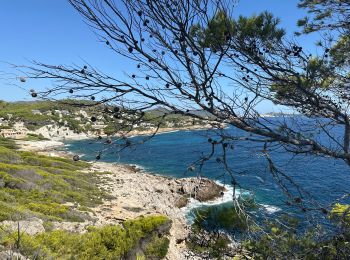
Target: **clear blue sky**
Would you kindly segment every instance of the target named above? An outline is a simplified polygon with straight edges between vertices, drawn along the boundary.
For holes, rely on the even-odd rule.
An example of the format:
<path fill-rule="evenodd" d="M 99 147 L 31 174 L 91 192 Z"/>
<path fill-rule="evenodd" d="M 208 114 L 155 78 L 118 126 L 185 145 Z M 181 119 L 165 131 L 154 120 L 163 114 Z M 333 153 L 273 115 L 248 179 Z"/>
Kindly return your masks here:
<path fill-rule="evenodd" d="M 0 11 L 0 71 L 10 72 L 9 66 L 1 62 L 3 61 L 18 64 L 27 64 L 29 60 L 37 60 L 45 63 L 56 64 L 70 64 L 72 63 L 81 64 L 84 60 L 106 72 L 115 74 L 122 75 L 122 71 L 127 69 L 127 63 L 118 57 L 114 56 L 112 52 L 106 48 L 105 44 L 101 44 L 90 29 L 82 20 L 79 14 L 64 0 L 1 0 Z M 267 10 L 280 17 L 282 26 L 289 32 L 293 32 L 297 29 L 296 24 L 296 20 L 304 16 L 305 11 L 297 8 L 298 0 L 241 0 L 237 9 L 237 14 L 249 15 Z M 5 81 L 0 81 L 0 99 L 9 101 L 18 100 L 31 100 L 27 92 L 13 86 L 7 85 Z M 302 40 L 304 46 L 311 48 L 315 38 L 308 37 L 306 41 Z M 267 111 L 271 109 L 267 105 L 262 109 Z M 33 86 L 35 89 L 35 82 L 30 82 Z"/>

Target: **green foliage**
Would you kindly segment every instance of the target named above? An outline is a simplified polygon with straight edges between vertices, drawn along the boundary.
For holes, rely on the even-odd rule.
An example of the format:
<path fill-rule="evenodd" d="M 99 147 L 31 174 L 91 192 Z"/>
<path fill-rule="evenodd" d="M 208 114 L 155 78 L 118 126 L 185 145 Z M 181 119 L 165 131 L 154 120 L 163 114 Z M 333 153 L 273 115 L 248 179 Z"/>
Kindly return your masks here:
<path fill-rule="evenodd" d="M 137 246 L 141 239 L 154 236 L 153 232 L 158 228 L 169 221 L 165 216 L 150 216 L 127 221 L 121 226 L 114 226 L 110 225 L 99 228 L 93 227 L 89 228 L 88 232 L 83 234 L 71 233 L 67 231 L 57 230 L 44 233 L 33 236 L 22 234 L 21 237 L 19 251 L 24 255 L 31 258 L 35 256 L 46 259 L 54 258 L 65 259 L 123 259 L 128 254 L 130 250 Z M 158 258 L 166 256 L 168 242 L 165 240 L 151 239 L 150 252 L 153 253 L 152 249 L 158 249 L 161 251 L 155 253 Z M 9 235 L 5 235 L 1 240 L 1 244 L 10 248 L 14 246 L 17 240 L 17 232 Z"/>
<path fill-rule="evenodd" d="M 336 203 L 332 209 L 330 214 L 330 218 L 336 221 L 338 221 L 345 225 L 350 227 L 350 205 Z"/>
<path fill-rule="evenodd" d="M 243 39 L 247 38 L 260 40 L 262 42 L 279 42 L 285 34 L 284 30 L 278 27 L 280 20 L 274 17 L 271 13 L 267 12 L 263 12 L 263 13 L 249 17 L 240 16 L 236 23 L 236 28 L 238 36 L 243 40 Z"/>
<path fill-rule="evenodd" d="M 214 50 L 219 50 L 230 42 L 231 37 L 238 39 L 242 44 L 247 41 L 256 40 L 266 43 L 279 42 L 285 33 L 283 29 L 278 28 L 279 20 L 273 17 L 273 15 L 267 12 L 264 12 L 260 14 L 249 17 L 240 16 L 237 20 L 235 20 L 227 15 L 223 10 L 217 12 L 213 18 L 208 23 L 207 27 L 203 28 L 198 25 L 192 26 L 190 32 L 191 37 L 197 42 L 200 47 L 205 48 L 210 48 Z"/>
<path fill-rule="evenodd" d="M 44 115 L 34 115 L 31 110 L 49 110 L 54 102 L 15 102 L 13 103 L 5 103 L 0 111 L 0 117 L 3 117 L 7 119 L 10 119 L 9 115 L 12 115 L 11 120 L 16 121 L 20 120 L 24 122 L 25 126 L 27 126 L 29 130 L 34 130 L 49 123 L 50 116 Z"/>
<path fill-rule="evenodd" d="M 270 223 L 269 226 L 270 229 L 266 231 L 261 235 L 241 243 L 244 249 L 249 252 L 249 256 L 255 259 L 337 259 L 347 259 L 350 252 L 349 232 L 347 231 L 339 235 L 322 239 L 318 235 L 323 233 L 319 228 L 315 228 L 302 234 L 297 234 L 296 227 L 292 225 L 287 228 L 285 225 L 274 223 Z"/>
<path fill-rule="evenodd" d="M 0 209 L 1 207 L 0 216 L 0 221 L 12 219 L 18 219 L 24 216 L 24 212 L 17 208 L 10 206 L 12 205 L 8 203 L 4 203 L 3 201 L 0 201 Z M 0 194 L 0 196 L 4 195 L 5 194 Z"/>
<path fill-rule="evenodd" d="M 84 132 L 85 128 L 81 126 L 80 127 L 80 122 L 69 116 L 63 116 L 62 118 L 62 122 L 66 122 L 66 125 L 68 125 L 70 129 L 77 133 L 81 133 Z M 63 126 L 63 124 L 60 125 Z"/>
<path fill-rule="evenodd" d="M 74 162 L 70 159 L 55 157 L 49 157 L 30 152 L 23 152 L 10 148 L 0 146 L 0 201 L 1 205 L 0 221 L 10 219 L 20 219 L 30 216 L 36 216 L 46 220 L 59 220 L 82 221 L 89 216 L 83 213 L 79 210 L 83 208 L 85 213 L 89 208 L 102 203 L 102 199 L 110 197 L 105 192 L 99 189 L 96 185 L 99 181 L 96 173 L 84 171 L 91 165 L 82 161 Z M 61 205 L 68 202 L 73 203 L 74 206 Z M 12 147 L 11 143 L 8 147 Z"/>
<path fill-rule="evenodd" d="M 44 204 L 34 203 L 28 203 L 26 207 L 32 211 L 34 212 L 41 213 L 45 215 L 52 216 L 62 216 L 62 217 L 68 212 L 69 208 L 69 207 L 61 205 L 57 203 L 48 203 Z"/>
<path fill-rule="evenodd" d="M 233 234 L 241 233 L 247 231 L 248 227 L 252 229 L 253 224 L 248 221 L 244 215 L 236 211 L 234 207 L 230 204 L 225 205 L 205 207 L 195 211 L 195 219 L 193 225 L 192 223 L 191 232 L 189 238 L 186 242 L 189 249 L 199 254 L 204 253 L 209 254 L 210 257 L 218 258 L 220 259 L 229 250 L 228 246 L 231 242 L 228 236 L 220 231 L 225 230 Z M 246 203 L 245 206 L 255 208 L 255 203 L 248 199 L 241 203 Z"/>
<path fill-rule="evenodd" d="M 298 25 L 303 27 L 303 33 L 310 33 L 322 30 L 329 29 L 344 28 L 342 29 L 348 28 L 349 23 L 346 18 L 348 18 L 349 12 L 349 2 L 340 0 L 323 0 L 319 1 L 311 0 L 301 0 L 298 5 L 299 8 L 307 9 L 308 16 L 298 21 Z"/>
<path fill-rule="evenodd" d="M 29 141 L 35 141 L 50 140 L 46 138 L 41 134 L 37 135 L 35 134 L 31 134 L 29 133 L 24 140 Z"/>
<path fill-rule="evenodd" d="M 118 127 L 114 124 L 111 123 L 109 124 L 103 129 L 104 133 L 108 135 L 112 135 L 116 133 L 119 130 Z"/>
<path fill-rule="evenodd" d="M 80 101 L 76 101 L 62 100 L 62 103 L 58 102 L 50 101 L 22 102 L 13 102 L 9 103 L 3 102 L 0 111 L 0 117 L 4 118 L 9 119 L 14 122 L 18 121 L 22 121 L 28 129 L 33 131 L 39 128 L 49 124 L 53 121 L 58 123 L 60 118 L 53 112 L 56 110 L 68 110 L 71 114 L 79 109 Z M 67 126 L 73 130 L 77 132 L 83 131 L 79 125 L 78 121 L 74 120 L 72 115 L 69 116 L 65 116 L 62 121 L 67 121 Z M 32 110 L 37 110 L 44 114 L 33 114 Z M 34 140 L 37 138 L 34 136 L 29 136 L 29 140 Z M 40 136 L 39 139 L 44 140 Z M 9 117 L 10 114 L 13 117 Z"/>
<path fill-rule="evenodd" d="M 307 100 L 307 94 L 305 94 L 305 90 L 310 91 L 314 91 L 317 89 L 329 90 L 333 86 L 335 81 L 332 71 L 327 62 L 323 59 L 315 57 L 310 57 L 303 73 L 297 76 L 283 77 L 279 77 L 283 80 L 276 81 L 271 85 L 270 90 L 275 96 L 276 99 L 280 101 L 285 101 L 296 102 L 298 99 L 300 103 L 301 102 Z"/>
<path fill-rule="evenodd" d="M 220 49 L 224 45 L 229 41 L 229 35 L 233 34 L 235 29 L 235 25 L 233 20 L 229 18 L 225 12 L 221 10 L 208 22 L 207 28 L 202 28 L 198 25 L 192 26 L 190 33 L 193 38 L 197 41 L 200 47 L 205 48 L 210 48 L 214 50 Z"/>
<path fill-rule="evenodd" d="M 338 68 L 345 68 L 348 72 L 350 61 L 350 59 L 348 54 L 350 50 L 350 18 L 350 5 L 349 1 L 333 0 L 324 0 L 320 1 L 306 0 L 301 0 L 298 6 L 307 10 L 308 16 L 298 21 L 298 26 L 302 27 L 303 33 L 307 34 L 315 32 L 325 31 L 331 35 L 333 39 L 330 42 L 331 47 L 330 52 L 333 64 Z"/>
<path fill-rule="evenodd" d="M 311 233 L 307 234 L 299 239 L 296 233 L 297 223 L 291 219 L 287 219 L 286 226 L 278 224 L 274 223 L 268 223 L 265 231 L 258 238 L 245 241 L 243 244 L 244 248 L 251 252 L 255 259 L 265 259 L 270 257 L 275 258 L 279 258 L 283 256 L 292 257 L 295 251 L 303 252 L 307 249 L 315 248 L 315 243 L 312 239 Z M 289 228 L 287 229 L 286 227 L 287 225 Z"/>
<path fill-rule="evenodd" d="M 330 50 L 330 53 L 332 57 L 333 63 L 339 66 L 340 65 L 350 65 L 350 56 L 347 54 L 350 50 L 350 36 L 348 35 L 342 35 L 342 36 L 338 38 L 337 42 L 334 44 Z"/>
<path fill-rule="evenodd" d="M 204 254 L 202 253 L 208 254 L 211 258 L 218 259 L 222 259 L 222 258 L 228 250 L 228 246 L 230 242 L 229 238 L 223 234 L 211 232 L 205 232 L 198 230 L 194 230 L 190 237 L 186 242 L 187 247 L 192 251 L 198 254 Z"/>
<path fill-rule="evenodd" d="M 11 124 L 20 121 L 30 130 L 34 131 L 50 124 L 55 124 L 60 127 L 67 127 L 76 133 L 85 133 L 94 129 L 89 119 L 77 114 L 78 110 L 83 110 L 89 115 L 95 114 L 99 111 L 105 109 L 104 106 L 92 103 L 75 100 L 62 100 L 62 102 L 47 101 L 27 102 L 15 102 L 11 103 L 1 102 L 2 108 L 0 111 L 0 117 L 3 117 L 9 121 L 10 126 L 6 126 L 6 128 L 12 128 Z M 114 134 L 119 131 L 143 130 L 147 130 L 149 126 L 153 126 L 168 127 L 169 125 L 180 127 L 182 122 L 190 120 L 190 117 L 177 114 L 166 114 L 170 112 L 164 109 L 156 109 L 145 111 L 142 117 L 142 122 L 148 124 L 145 126 L 134 126 L 133 124 L 137 116 L 131 113 L 125 112 L 128 115 L 121 116 L 123 123 L 116 122 L 116 118 L 111 118 L 107 113 L 102 113 L 101 122 L 106 125 L 104 132 L 109 135 Z M 42 135 L 29 134 L 24 140 L 35 141 L 46 140 Z M 64 111 L 68 111 L 68 113 L 59 114 L 55 110 Z M 33 114 L 33 109 L 41 113 L 42 114 Z M 198 119 L 196 123 L 202 123 Z"/>
<path fill-rule="evenodd" d="M 136 260 L 145 260 L 145 257 L 143 255 L 137 254 L 136 256 Z"/>
<path fill-rule="evenodd" d="M 160 258 L 161 259 L 165 257 L 167 253 L 169 245 L 169 239 L 165 237 L 159 237 L 156 235 L 155 235 L 147 246 L 145 252 L 147 259 L 156 259 Z"/>
<path fill-rule="evenodd" d="M 0 137 L 0 147 L 3 147 L 11 149 L 16 149 L 17 147 L 17 146 L 14 140 L 12 139 L 11 139 Z"/>
<path fill-rule="evenodd" d="M 165 114 L 165 112 L 154 110 L 144 112 L 141 123 L 146 123 L 148 126 L 128 126 L 124 123 L 120 124 L 115 122 L 109 122 L 103 130 L 105 134 L 109 135 L 113 135 L 119 131 L 128 131 L 135 130 L 142 131 L 147 130 L 149 126 L 164 128 L 167 127 L 180 127 L 184 126 L 184 122 L 189 123 L 187 122 L 193 121 L 193 118 L 179 114 Z M 195 122 L 197 124 L 205 124 L 202 120 L 197 119 Z"/>
<path fill-rule="evenodd" d="M 204 207 L 195 211 L 195 218 L 193 228 L 200 229 L 213 230 L 217 230 L 224 229 L 236 232 L 244 232 L 248 227 L 248 222 L 246 218 L 243 214 L 237 212 L 232 205 L 227 205 L 223 206 L 216 206 Z"/>
<path fill-rule="evenodd" d="M 0 162 L 9 163 L 16 163 L 16 162 L 20 161 L 21 157 L 12 149 L 1 146 L 0 147 Z"/>

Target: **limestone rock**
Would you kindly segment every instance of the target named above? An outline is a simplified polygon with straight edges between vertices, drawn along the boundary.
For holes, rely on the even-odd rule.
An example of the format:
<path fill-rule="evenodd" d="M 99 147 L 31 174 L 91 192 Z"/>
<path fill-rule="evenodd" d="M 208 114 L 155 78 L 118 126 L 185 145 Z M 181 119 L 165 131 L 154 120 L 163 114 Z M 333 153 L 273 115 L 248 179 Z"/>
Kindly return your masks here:
<path fill-rule="evenodd" d="M 36 234 L 45 232 L 45 230 L 43 224 L 43 220 L 34 217 L 26 220 L 14 221 L 4 221 L 0 223 L 3 226 L 11 232 L 17 231 L 19 226 L 20 233 L 21 231 L 30 235 L 36 235 Z"/>

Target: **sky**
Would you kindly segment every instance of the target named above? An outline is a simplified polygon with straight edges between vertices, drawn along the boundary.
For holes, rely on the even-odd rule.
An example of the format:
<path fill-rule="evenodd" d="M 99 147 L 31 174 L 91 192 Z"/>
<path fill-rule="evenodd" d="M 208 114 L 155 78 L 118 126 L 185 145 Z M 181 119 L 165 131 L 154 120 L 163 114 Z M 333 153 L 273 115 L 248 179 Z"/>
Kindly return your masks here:
<path fill-rule="evenodd" d="M 109 50 L 104 43 L 99 42 L 95 34 L 84 22 L 81 16 L 69 4 L 67 0 L 1 0 L 0 17 L 0 77 L 5 79 L 0 80 L 0 100 L 12 101 L 21 100 L 31 100 L 28 92 L 18 87 L 9 84 L 7 78 L 11 78 L 13 70 L 9 64 L 24 65 L 33 60 L 51 64 L 82 64 L 86 61 L 105 72 L 120 75 L 131 66 Z M 281 25 L 288 32 L 297 31 L 296 20 L 305 16 L 305 11 L 297 8 L 298 0 L 241 0 L 236 10 L 236 15 L 251 15 L 267 10 L 281 19 Z M 313 43 L 317 41 L 315 37 L 305 37 L 300 40 L 306 48 L 313 48 Z M 261 108 L 262 112 L 267 112 L 272 110 L 271 104 L 263 104 Z M 25 83 L 35 89 L 36 81 Z"/>

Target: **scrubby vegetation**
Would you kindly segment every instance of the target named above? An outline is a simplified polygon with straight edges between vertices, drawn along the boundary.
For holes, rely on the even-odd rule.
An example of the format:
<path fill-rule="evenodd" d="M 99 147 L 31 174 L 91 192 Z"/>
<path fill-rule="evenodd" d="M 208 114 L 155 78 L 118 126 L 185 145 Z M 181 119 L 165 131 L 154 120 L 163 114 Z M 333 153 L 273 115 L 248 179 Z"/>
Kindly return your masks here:
<path fill-rule="evenodd" d="M 46 220 L 51 220 L 60 221 L 64 220 L 75 221 L 82 221 L 88 216 L 80 211 L 78 208 L 91 207 L 103 202 L 102 199 L 109 196 L 98 188 L 96 184 L 100 180 L 96 177 L 96 173 L 85 171 L 90 165 L 83 161 L 75 162 L 69 159 L 54 157 L 48 157 L 29 152 L 19 151 L 15 149 L 15 144 L 9 140 L 0 139 L 0 221 L 7 220 L 14 220 L 23 219 L 29 216 L 36 216 Z"/>
<path fill-rule="evenodd" d="M 147 259 L 163 259 L 166 255 L 168 250 L 169 244 L 169 240 L 167 237 L 163 237 L 153 236 L 149 244 L 147 244 L 145 251 L 145 256 L 147 256 Z"/>
<path fill-rule="evenodd" d="M 11 149 L 16 149 L 17 147 L 14 141 L 10 139 L 0 137 L 0 147 L 3 147 Z"/>
<path fill-rule="evenodd" d="M 33 134 L 29 133 L 24 140 L 29 141 L 35 141 L 50 140 L 46 138 L 41 134 Z"/>
<path fill-rule="evenodd" d="M 79 126 L 80 122 L 74 119 L 74 112 L 77 112 L 80 108 L 77 104 L 83 105 L 83 103 L 88 103 L 88 101 L 75 101 L 75 105 L 71 100 L 62 100 L 61 102 L 49 101 L 21 102 L 0 102 L 0 118 L 3 118 L 11 123 L 18 122 L 23 122 L 28 129 L 33 131 L 39 128 L 52 123 L 64 124 L 69 127 L 69 128 L 78 132 L 84 130 Z M 63 110 L 68 111 L 68 115 L 61 115 L 61 117 L 54 111 L 60 111 Z M 34 111 L 40 112 L 37 114 L 32 112 Z M 83 110 L 89 111 L 88 107 Z"/>
<path fill-rule="evenodd" d="M 245 241 L 242 245 L 248 255 L 255 259 L 336 259 L 347 259 L 350 254 L 350 230 L 347 228 L 335 233 L 330 232 L 321 227 L 317 227 L 303 232 L 298 232 L 298 222 L 294 221 L 289 226 L 283 225 L 277 222 L 271 223 L 267 226 L 269 227 L 260 235 Z M 324 236 L 325 232 L 329 234 L 328 236 Z"/>
<path fill-rule="evenodd" d="M 289 217 L 284 213 L 277 219 L 261 223 L 257 226 L 252 223 L 247 222 L 243 215 L 238 214 L 233 207 L 215 207 L 203 208 L 195 213 L 195 220 L 191 230 L 190 236 L 187 240 L 187 246 L 194 252 L 199 255 L 212 257 L 220 259 L 225 256 L 236 256 L 237 259 L 347 259 L 350 254 L 350 225 L 349 210 L 350 206 L 337 203 L 327 217 L 331 221 L 329 226 L 324 226 L 320 225 L 310 229 L 306 229 L 304 223 L 300 223 L 297 219 Z M 234 238 L 238 239 L 241 242 L 234 247 L 230 247 L 231 242 L 227 232 L 222 232 L 223 229 L 232 233 Z M 249 236 L 238 236 L 241 233 L 249 230 Z"/>
<path fill-rule="evenodd" d="M 76 133 L 86 133 L 94 130 L 91 123 L 91 118 L 95 117 L 96 120 L 99 125 L 104 125 L 104 133 L 111 135 L 119 131 L 128 131 L 135 130 L 142 131 L 147 130 L 151 127 L 181 127 L 195 125 L 204 125 L 205 121 L 178 114 L 171 113 L 168 110 L 159 108 L 145 111 L 140 122 L 136 123 L 136 118 L 134 114 L 122 108 L 118 108 L 119 114 L 113 113 L 114 107 L 103 106 L 91 101 L 72 100 L 66 99 L 67 100 L 55 101 L 14 102 L 8 102 L 0 101 L 0 117 L 6 121 L 6 124 L 0 125 L 0 129 L 11 129 L 16 122 L 22 122 L 27 129 L 34 131 L 44 126 L 53 124 L 59 127 L 67 127 Z M 44 140 L 42 136 L 38 135 L 29 134 L 26 139 L 31 141 Z M 97 118 L 95 116 L 98 111 L 106 111 L 107 107 L 109 111 Z"/>
<path fill-rule="evenodd" d="M 229 245 L 231 241 L 227 233 L 221 230 L 225 230 L 234 234 L 238 234 L 247 231 L 249 223 L 243 214 L 238 213 L 231 204 L 229 204 L 222 206 L 218 206 L 204 207 L 200 209 L 196 209 L 194 212 L 194 222 L 191 228 L 191 232 L 187 241 L 188 248 L 197 254 L 210 257 L 219 258 L 219 259 L 229 252 Z"/>
<path fill-rule="evenodd" d="M 123 259 L 127 256 L 133 259 L 137 257 L 147 259 L 161 259 L 166 255 L 168 247 L 168 239 L 162 236 L 168 232 L 170 225 L 165 232 L 158 231 L 165 225 L 171 224 L 165 216 L 150 216 L 148 217 L 141 217 L 137 219 L 124 221 L 123 226 L 114 226 L 110 225 L 99 228 L 91 227 L 87 233 L 81 234 L 58 230 L 44 233 L 32 236 L 21 234 L 19 246 L 18 243 L 18 236 L 17 232 L 10 234 L 0 234 L 1 244 L 9 248 L 17 248 L 20 253 L 26 257 L 38 259 L 114 259 Z M 143 241 L 149 239 L 145 249 L 142 247 Z"/>
<path fill-rule="evenodd" d="M 57 109 L 58 105 L 53 102 L 48 101 L 46 102 L 12 102 L 14 103 L 6 102 L 0 102 L 0 117 L 13 121 L 23 121 L 25 125 L 28 129 L 33 130 L 50 123 L 51 118 L 52 120 L 52 115 L 36 115 L 32 113 L 32 110 L 44 111 L 48 111 L 52 110 Z"/>
<path fill-rule="evenodd" d="M 76 233 L 60 230 L 52 230 L 51 225 L 52 221 L 68 221 L 72 222 L 83 221 L 90 218 L 86 212 L 91 211 L 90 207 L 96 206 L 109 197 L 105 192 L 99 189 L 96 184 L 100 181 L 96 173 L 87 171 L 90 165 L 82 161 L 75 162 L 70 159 L 43 156 L 35 153 L 19 151 L 13 141 L 0 138 L 0 221 L 26 219 L 33 216 L 43 219 L 46 232 L 31 236 L 21 231 L 13 232 L 4 225 L 0 225 L 0 248 L 7 250 L 11 250 L 31 259 L 123 259 L 127 256 L 133 258 L 137 256 L 142 259 L 163 259 L 167 253 L 169 241 L 166 235 L 170 229 L 171 223 L 165 216 L 159 216 L 141 217 L 137 219 L 124 221 L 122 225 L 109 225 L 101 227 L 89 227 L 86 233 Z"/>
<path fill-rule="evenodd" d="M 117 133 L 119 131 L 129 131 L 134 130 L 141 131 L 145 131 L 150 129 L 150 127 L 157 128 L 178 128 L 189 127 L 194 125 L 198 126 L 202 126 L 206 125 L 206 121 L 193 118 L 189 116 L 185 116 L 181 114 L 175 114 L 170 111 L 158 109 L 153 110 L 145 111 L 142 117 L 142 120 L 135 125 L 133 121 L 133 117 L 130 117 L 130 119 L 125 121 L 125 124 L 117 123 L 107 119 L 107 126 L 103 129 L 105 134 L 110 135 Z"/>

